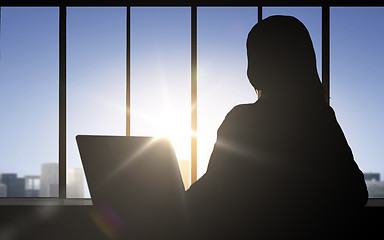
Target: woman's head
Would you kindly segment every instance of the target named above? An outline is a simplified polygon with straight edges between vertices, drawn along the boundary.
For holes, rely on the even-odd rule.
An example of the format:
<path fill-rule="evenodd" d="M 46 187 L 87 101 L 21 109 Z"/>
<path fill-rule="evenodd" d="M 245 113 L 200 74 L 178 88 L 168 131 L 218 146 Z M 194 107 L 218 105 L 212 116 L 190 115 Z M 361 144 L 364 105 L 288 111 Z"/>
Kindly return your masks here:
<path fill-rule="evenodd" d="M 310 86 L 319 86 L 320 82 L 317 74 L 315 53 L 310 36 L 306 28 L 300 21 L 293 17 L 287 16 L 271 16 L 256 24 L 249 33 L 247 41 L 248 69 L 247 73 L 251 83 L 255 88 L 264 92 L 299 91 L 310 91 Z"/>

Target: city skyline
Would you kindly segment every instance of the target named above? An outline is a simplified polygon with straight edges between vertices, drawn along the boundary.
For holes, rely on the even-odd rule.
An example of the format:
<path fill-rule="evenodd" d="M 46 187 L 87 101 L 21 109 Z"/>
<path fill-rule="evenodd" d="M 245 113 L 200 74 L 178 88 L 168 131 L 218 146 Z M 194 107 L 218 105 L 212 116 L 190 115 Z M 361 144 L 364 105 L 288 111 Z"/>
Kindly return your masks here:
<path fill-rule="evenodd" d="M 43 163 L 41 166 L 41 170 L 40 175 L 25 175 L 22 177 L 17 174 L 19 173 L 0 172 L 0 197 L 58 197 L 59 188 L 58 179 L 59 179 L 58 172 L 58 163 Z M 68 168 L 67 198 L 80 198 L 89 197 L 84 195 L 85 189 L 83 170 L 79 168 Z M 5 196 L 4 195 L 5 190 Z"/>
<path fill-rule="evenodd" d="M 12 197 L 58 197 L 58 187 L 59 189 L 58 180 L 59 179 L 58 172 L 58 163 L 43 163 L 41 167 L 41 175 L 25 175 L 22 177 L 16 173 L 4 172 L 0 173 L 0 197 L 7 197 L 7 190 L 9 190 L 9 184 L 3 183 L 3 176 L 14 176 L 14 179 L 22 180 L 23 189 L 23 193 L 12 194 Z M 85 183 L 86 181 L 83 169 L 81 168 L 68 168 L 67 187 L 67 198 L 89 198 L 90 196 L 87 185 Z M 178 165 L 185 189 L 189 189 L 191 182 L 190 165 L 190 161 L 186 160 L 178 160 Z"/>
<path fill-rule="evenodd" d="M 19 178 L 16 173 L 0 173 L 0 197 L 53 197 L 58 197 L 58 184 L 55 184 L 53 192 L 49 193 L 41 193 L 40 176 L 25 175 L 24 178 Z M 70 176 L 67 185 L 67 198 L 89 198 L 90 196 L 86 196 L 83 192 L 87 192 L 85 188 L 84 181 L 84 177 L 82 169 L 76 168 L 78 169 L 69 169 L 69 174 Z M 364 174 L 365 182 L 369 193 L 369 197 L 374 198 L 384 198 L 384 181 L 381 181 L 381 177 L 380 173 L 374 172 L 368 172 Z M 24 179 L 23 186 L 24 186 L 22 194 L 19 188 L 18 193 L 13 192 L 10 196 L 7 195 L 8 185 L 4 183 L 2 177 L 4 175 L 9 176 L 14 175 L 16 180 Z M 179 160 L 178 163 L 184 186 L 186 190 L 190 187 L 190 161 L 184 160 Z M 39 180 L 38 183 L 34 182 L 31 186 L 27 179 L 34 180 Z M 34 186 L 36 183 L 38 187 Z"/>

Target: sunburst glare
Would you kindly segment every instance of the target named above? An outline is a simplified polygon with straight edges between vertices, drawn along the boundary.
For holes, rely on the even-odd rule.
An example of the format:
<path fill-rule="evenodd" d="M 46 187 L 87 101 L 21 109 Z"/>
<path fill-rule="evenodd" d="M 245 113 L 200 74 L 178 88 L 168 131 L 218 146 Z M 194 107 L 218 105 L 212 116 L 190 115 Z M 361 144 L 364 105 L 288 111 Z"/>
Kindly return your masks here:
<path fill-rule="evenodd" d="M 156 119 L 153 119 L 153 124 L 155 125 L 155 129 L 154 136 L 157 137 L 166 137 L 170 139 L 175 150 L 178 160 L 184 160 L 189 159 L 190 153 L 190 139 L 191 133 L 190 126 L 188 126 L 188 119 L 186 119 L 186 114 L 176 112 L 166 111 Z"/>

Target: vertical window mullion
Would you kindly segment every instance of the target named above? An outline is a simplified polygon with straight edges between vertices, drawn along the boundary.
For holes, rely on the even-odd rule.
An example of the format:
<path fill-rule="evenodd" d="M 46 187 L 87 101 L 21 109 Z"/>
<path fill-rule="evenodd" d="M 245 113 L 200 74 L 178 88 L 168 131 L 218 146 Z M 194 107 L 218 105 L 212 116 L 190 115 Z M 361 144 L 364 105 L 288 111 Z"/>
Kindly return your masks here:
<path fill-rule="evenodd" d="M 258 22 L 262 21 L 262 5 L 258 5 Z M 258 90 L 257 93 L 257 97 L 258 99 L 261 98 L 261 90 Z"/>
<path fill-rule="evenodd" d="M 191 185 L 197 180 L 197 5 L 192 5 L 191 8 L 191 132 L 192 130 L 191 139 Z"/>
<path fill-rule="evenodd" d="M 130 91 L 131 93 L 130 86 L 130 5 L 127 6 L 126 19 L 126 136 L 130 136 L 131 131 L 130 130 Z"/>
<path fill-rule="evenodd" d="M 323 5 L 322 8 L 322 83 L 325 93 L 325 97 L 328 104 L 329 106 L 330 102 L 330 33 L 329 35 L 330 29 L 330 9 L 329 5 Z"/>
<path fill-rule="evenodd" d="M 66 6 L 62 4 L 59 8 L 59 198 L 66 199 Z"/>

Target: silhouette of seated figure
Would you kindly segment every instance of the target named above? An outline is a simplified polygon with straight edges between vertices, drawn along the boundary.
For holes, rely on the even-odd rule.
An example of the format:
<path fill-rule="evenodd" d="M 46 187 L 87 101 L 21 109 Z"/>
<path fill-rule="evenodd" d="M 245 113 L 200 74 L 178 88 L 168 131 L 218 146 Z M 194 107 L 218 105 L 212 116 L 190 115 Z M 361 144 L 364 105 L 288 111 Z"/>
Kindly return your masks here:
<path fill-rule="evenodd" d="M 268 239 L 272 238 L 283 239 L 312 239 L 326 229 L 331 230 L 332 226 L 346 220 L 365 205 L 368 195 L 363 175 L 354 160 L 351 150 L 337 121 L 333 109 L 327 105 L 325 95 L 317 73 L 314 49 L 308 32 L 304 25 L 294 17 L 284 16 L 271 16 L 257 23 L 249 33 L 247 41 L 248 68 L 247 72 L 249 80 L 254 88 L 263 92 L 261 98 L 253 104 L 238 105 L 229 112 L 217 132 L 217 138 L 206 173 L 201 179 L 194 183 L 186 193 L 189 209 L 191 233 L 195 239 Z"/>

